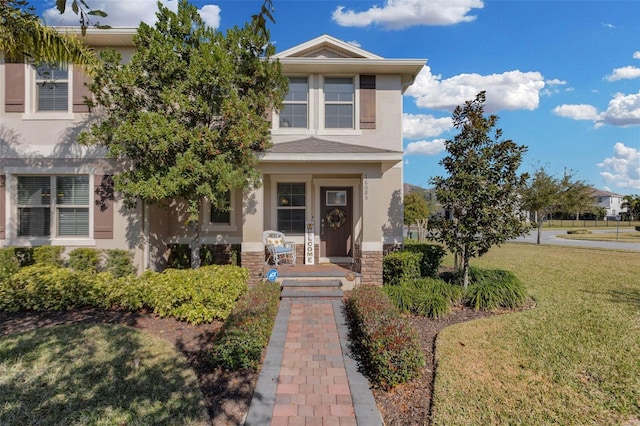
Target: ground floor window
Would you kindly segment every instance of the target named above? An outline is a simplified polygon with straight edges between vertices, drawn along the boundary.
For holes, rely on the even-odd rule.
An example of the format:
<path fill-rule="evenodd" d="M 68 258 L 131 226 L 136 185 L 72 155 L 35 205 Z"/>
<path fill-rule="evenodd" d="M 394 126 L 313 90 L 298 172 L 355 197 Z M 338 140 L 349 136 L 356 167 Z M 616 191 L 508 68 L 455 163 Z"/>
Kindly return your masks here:
<path fill-rule="evenodd" d="M 89 175 L 78 175 L 76 176 L 18 176 L 18 198 L 17 202 L 18 212 L 18 237 L 61 236 L 89 236 Z"/>
<path fill-rule="evenodd" d="M 292 234 L 304 234 L 306 213 L 306 184 L 303 182 L 282 182 L 277 184 L 277 227 L 280 232 Z"/>

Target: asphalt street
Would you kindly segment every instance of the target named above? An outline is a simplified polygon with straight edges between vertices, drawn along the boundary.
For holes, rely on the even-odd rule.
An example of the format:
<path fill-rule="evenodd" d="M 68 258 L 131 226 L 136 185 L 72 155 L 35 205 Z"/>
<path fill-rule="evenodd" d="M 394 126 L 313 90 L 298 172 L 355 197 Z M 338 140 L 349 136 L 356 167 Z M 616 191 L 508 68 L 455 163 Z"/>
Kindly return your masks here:
<path fill-rule="evenodd" d="M 608 249 L 640 251 L 640 243 L 621 242 L 613 241 L 589 241 L 565 239 L 557 236 L 561 234 L 566 234 L 566 230 L 544 230 L 543 228 L 541 236 L 541 244 L 544 245 L 548 244 L 581 247 L 588 247 Z M 512 241 L 518 242 L 536 243 L 537 237 L 537 230 L 534 230 L 527 235 L 518 238 Z M 608 228 L 605 230 L 597 230 L 591 232 L 616 232 L 615 228 Z M 620 228 L 619 232 L 630 232 L 628 228 Z"/>

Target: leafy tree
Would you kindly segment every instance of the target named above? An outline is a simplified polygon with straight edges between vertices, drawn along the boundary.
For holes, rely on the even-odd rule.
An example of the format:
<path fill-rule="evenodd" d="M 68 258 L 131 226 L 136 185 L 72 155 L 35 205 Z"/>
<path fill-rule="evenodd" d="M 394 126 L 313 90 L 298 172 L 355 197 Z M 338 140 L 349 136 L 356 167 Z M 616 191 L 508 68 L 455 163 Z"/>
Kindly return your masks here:
<path fill-rule="evenodd" d="M 537 244 L 541 244 L 541 232 L 544 219 L 549 215 L 555 212 L 560 211 L 577 214 L 587 211 L 595 212 L 593 200 L 593 190 L 584 181 L 574 180 L 572 174 L 565 174 L 562 179 L 555 178 L 547 173 L 542 166 L 534 174 L 532 178 L 521 191 L 523 208 L 533 213 L 535 222 L 537 226 Z"/>
<path fill-rule="evenodd" d="M 0 49 L 4 54 L 7 61 L 22 61 L 27 60 L 38 63 L 58 63 L 62 65 L 72 63 L 86 66 L 89 71 L 97 65 L 97 59 L 92 49 L 88 48 L 77 35 L 58 32 L 54 29 L 43 24 L 25 0 L 0 0 Z"/>
<path fill-rule="evenodd" d="M 415 223 L 418 227 L 418 239 L 420 242 L 424 242 L 426 238 L 426 233 L 430 211 L 429 205 L 423 192 L 419 191 L 412 191 L 404 195 L 404 224 L 409 226 Z"/>
<path fill-rule="evenodd" d="M 464 106 L 457 106 L 453 113 L 453 124 L 460 132 L 454 139 L 444 142 L 448 155 L 439 162 L 449 174 L 449 177 L 436 177 L 431 180 L 436 188 L 436 196 L 444 209 L 452 212 L 452 219 L 444 220 L 442 228 L 436 239 L 446 244 L 450 251 L 461 257 L 465 289 L 469 281 L 469 258 L 483 255 L 493 246 L 523 234 L 526 230 L 524 216 L 520 208 L 519 191 L 526 181 L 527 175 L 518 175 L 517 171 L 527 147 L 502 139 L 502 130 L 495 128 L 499 117 L 492 115 L 484 117 L 485 92 L 480 92 L 474 100 L 465 102 Z"/>
<path fill-rule="evenodd" d="M 562 182 L 547 173 L 545 169 L 541 166 L 534 174 L 531 180 L 521 191 L 523 207 L 535 215 L 533 219 L 537 226 L 537 244 L 541 244 L 541 232 L 544 219 L 550 214 L 558 210 L 562 203 L 561 197 L 562 191 Z"/>
<path fill-rule="evenodd" d="M 593 212 L 594 208 L 593 188 L 585 182 L 581 180 L 572 180 L 573 176 L 570 174 L 565 174 L 561 182 L 562 190 L 562 201 L 560 207 L 561 211 L 575 215 L 576 220 L 578 220 L 580 213 Z"/>
<path fill-rule="evenodd" d="M 185 0 L 180 0 L 176 14 L 160 4 L 155 27 L 142 23 L 134 38 L 135 51 L 129 64 L 122 64 L 120 55 L 112 49 L 100 55 L 104 63 L 91 85 L 100 120 L 80 136 L 82 143 L 104 145 L 107 149 L 109 158 L 126 165 L 126 170 L 114 177 L 116 191 L 120 191 L 128 205 L 133 205 L 139 199 L 149 203 L 161 203 L 172 199 L 184 200 L 188 210 L 188 223 L 193 226 L 192 265 L 198 267 L 199 213 L 205 200 L 220 209 L 229 209 L 227 194 L 228 190 L 245 189 L 260 185 L 256 153 L 270 147 L 270 124 L 264 118 L 266 110 L 280 108 L 288 85 L 279 63 L 270 59 L 276 50 L 269 40 L 269 32 L 259 30 L 255 20 L 241 28 L 234 27 L 224 34 L 206 26 L 195 8 Z"/>
<path fill-rule="evenodd" d="M 624 195 L 623 200 L 621 207 L 627 209 L 627 213 L 630 221 L 634 221 L 634 217 L 640 216 L 640 195 L 634 195 Z"/>

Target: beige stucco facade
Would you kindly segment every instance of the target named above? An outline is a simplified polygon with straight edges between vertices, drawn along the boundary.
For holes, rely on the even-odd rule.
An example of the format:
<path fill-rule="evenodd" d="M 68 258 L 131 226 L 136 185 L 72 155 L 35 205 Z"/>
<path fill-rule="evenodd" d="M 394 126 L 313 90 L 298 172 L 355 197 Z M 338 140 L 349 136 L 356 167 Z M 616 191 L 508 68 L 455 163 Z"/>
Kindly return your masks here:
<path fill-rule="evenodd" d="M 358 264 L 363 282 L 379 280 L 383 250 L 402 243 L 402 94 L 421 69 L 424 60 L 385 59 L 328 36 L 322 36 L 276 55 L 285 74 L 305 82 L 308 89 L 302 104 L 306 115 L 306 126 L 287 127 L 277 111 L 272 113 L 273 147 L 260 155 L 259 167 L 263 186 L 244 193 L 237 191 L 231 193 L 231 211 L 224 223 L 214 222 L 208 205 L 201 211 L 200 240 L 194 243 L 194 231 L 185 225 L 185 212 L 178 200 L 163 206 L 146 206 L 141 203 L 132 209 L 126 208 L 116 195 L 100 205 L 96 192 L 105 176 L 113 175 L 122 166 L 108 161 L 102 149 L 81 147 L 76 137 L 90 122 L 91 114 L 75 111 L 74 92 L 79 85 L 74 80 L 79 74 L 73 67 L 69 73 L 69 107 L 67 111 L 46 112 L 36 111 L 33 68 L 25 66 L 23 105 L 7 99 L 15 96 L 15 79 L 6 63 L 0 63 L 0 152 L 0 246 L 65 245 L 69 250 L 76 247 L 119 248 L 133 251 L 138 269 L 162 269 L 166 264 L 168 247 L 172 244 L 204 244 L 238 248 L 242 265 L 251 268 L 253 279 L 259 279 L 264 270 L 265 250 L 262 231 L 288 226 L 287 236 L 303 247 L 305 240 L 304 232 L 292 232 L 294 228 L 299 230 L 301 221 L 314 225 L 314 262 L 349 261 Z M 91 189 L 90 200 L 69 208 L 52 200 L 48 214 L 49 235 L 18 235 L 28 228 L 29 215 L 43 206 L 30 207 L 18 194 L 18 180 L 30 176 L 51 177 L 51 192 L 68 181 L 57 177 L 83 176 L 82 182 Z M 339 108 L 348 112 L 352 125 L 337 128 L 330 126 L 328 84 L 335 81 L 353 89 Z M 98 48 L 113 46 L 124 52 L 125 59 L 131 56 L 131 31 L 119 30 L 96 32 L 90 30 L 88 41 Z M 335 228 L 327 208 L 342 209 L 348 215 L 346 239 L 338 243 L 345 256 L 335 256 L 324 237 Z M 64 225 L 60 217 L 71 213 L 89 218 L 82 235 L 60 236 Z M 283 205 L 284 190 L 296 190 L 296 206 Z M 332 197 L 345 195 L 344 204 L 333 204 Z M 306 257 L 299 253 L 298 263 L 303 263 Z"/>

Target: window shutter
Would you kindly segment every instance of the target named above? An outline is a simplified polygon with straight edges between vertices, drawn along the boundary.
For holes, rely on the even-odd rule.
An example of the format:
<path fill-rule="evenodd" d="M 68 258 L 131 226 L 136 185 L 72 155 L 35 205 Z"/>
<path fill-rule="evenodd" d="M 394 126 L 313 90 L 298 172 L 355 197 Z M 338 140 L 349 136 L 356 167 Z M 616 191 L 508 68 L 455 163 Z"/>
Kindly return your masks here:
<path fill-rule="evenodd" d="M 376 75 L 360 75 L 360 129 L 376 129 Z"/>
<path fill-rule="evenodd" d="M 25 112 L 25 79 L 26 65 L 22 63 L 5 63 L 5 112 Z"/>
<path fill-rule="evenodd" d="M 89 81 L 86 75 L 79 66 L 74 66 L 73 71 L 73 108 L 73 113 L 85 113 L 89 112 L 89 107 L 86 103 L 85 98 L 91 99 L 92 95 L 90 89 L 84 84 Z"/>
<path fill-rule="evenodd" d="M 113 180 L 111 175 L 94 175 L 94 192 L 95 196 L 94 217 L 94 239 L 113 239 Z"/>
<path fill-rule="evenodd" d="M 5 176 L 0 174 L 0 239 L 6 239 L 5 226 Z"/>

